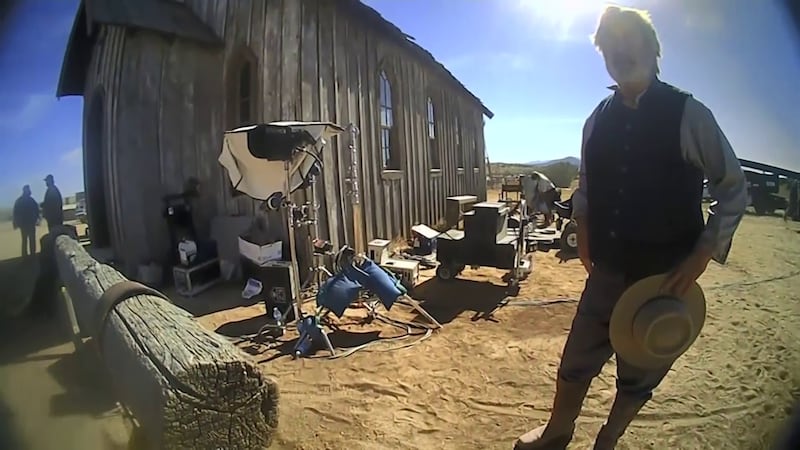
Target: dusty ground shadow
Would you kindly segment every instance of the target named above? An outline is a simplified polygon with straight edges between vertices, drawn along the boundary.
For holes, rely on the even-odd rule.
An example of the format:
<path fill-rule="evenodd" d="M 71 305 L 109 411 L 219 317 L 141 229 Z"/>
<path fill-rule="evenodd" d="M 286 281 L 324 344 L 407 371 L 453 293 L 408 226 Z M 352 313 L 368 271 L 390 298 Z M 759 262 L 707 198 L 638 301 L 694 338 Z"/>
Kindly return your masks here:
<path fill-rule="evenodd" d="M 490 319 L 492 314 L 508 296 L 508 290 L 506 284 L 500 284 L 502 280 L 482 280 L 478 281 L 462 278 L 446 281 L 431 278 L 417 285 L 409 295 L 419 301 L 421 306 L 427 310 L 438 322 L 444 325 L 449 323 L 467 311 L 472 312 L 471 320 Z M 415 320 L 423 322 L 426 320 L 418 315 Z M 466 291 L 470 292 L 469 296 L 458 295 Z M 470 269 L 465 269 L 464 275 L 468 277 Z"/>
<path fill-rule="evenodd" d="M 30 257 L 16 257 L 0 261 L 0 286 L 3 286 L 3 292 L 0 298 L 0 317 L 12 316 L 18 314 L 29 298 L 33 288 L 33 284 L 38 270 L 38 255 Z"/>
<path fill-rule="evenodd" d="M 556 252 L 535 252 L 535 269 L 515 300 L 527 301 L 528 307 L 511 302 L 493 313 L 495 320 L 472 320 L 503 300 L 502 271 L 484 268 L 464 271 L 465 279 L 445 284 L 432 280 L 434 270 L 421 270 L 421 283 L 411 294 L 446 326 L 418 345 L 387 351 L 364 351 L 337 360 L 295 360 L 283 358 L 260 365 L 265 372 L 279 380 L 282 408 L 278 440 L 294 448 L 317 449 L 331 448 L 366 449 L 509 449 L 517 435 L 548 419 L 559 359 L 576 307 L 574 302 L 545 306 L 530 306 L 537 301 L 580 298 L 587 274 L 576 258 L 561 263 Z M 712 264 L 700 281 L 708 298 L 707 321 L 699 340 L 679 361 L 623 437 L 618 449 L 765 449 L 788 412 L 783 408 L 793 403 L 789 390 L 799 382 L 797 274 L 800 257 L 799 223 L 787 223 L 775 217 L 746 216 L 738 233 L 727 265 Z M 578 422 L 573 449 L 589 448 L 614 399 L 616 368 L 613 359 L 592 384 Z M 240 307 L 200 318 L 210 329 L 264 314 L 264 308 Z M 401 307 L 390 314 L 407 317 Z M 369 332 L 369 325 L 350 330 Z"/>
<path fill-rule="evenodd" d="M 13 418 L 14 414 L 7 403 L 0 396 L 0 448 L 5 449 L 23 449 L 24 447 L 23 441 L 13 423 Z"/>
<path fill-rule="evenodd" d="M 77 353 L 70 335 L 63 303 L 57 298 L 56 316 L 51 318 L 40 318 L 22 314 L 0 316 L 0 449 L 19 450 L 94 449 L 113 450 L 127 448 L 129 425 L 122 418 L 113 394 L 105 382 L 100 363 L 95 355 L 83 346 Z M 31 290 L 36 273 L 36 258 L 14 258 L 0 262 L 0 281 L 12 294 L 2 298 L 4 311 L 15 309 Z"/>

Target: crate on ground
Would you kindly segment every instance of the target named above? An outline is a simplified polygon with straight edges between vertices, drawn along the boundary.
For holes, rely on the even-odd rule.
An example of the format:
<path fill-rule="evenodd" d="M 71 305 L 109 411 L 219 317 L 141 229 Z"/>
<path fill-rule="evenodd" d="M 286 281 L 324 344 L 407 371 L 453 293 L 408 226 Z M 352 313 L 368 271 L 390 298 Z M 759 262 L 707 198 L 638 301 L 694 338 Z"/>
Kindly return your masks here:
<path fill-rule="evenodd" d="M 465 214 L 472 210 L 472 206 L 479 202 L 477 196 L 471 195 L 461 195 L 459 196 L 453 196 L 445 198 L 445 220 L 448 228 L 460 228 L 460 222 Z"/>
<path fill-rule="evenodd" d="M 389 259 L 390 254 L 389 250 L 390 242 L 389 240 L 381 239 L 374 239 L 368 243 L 368 251 L 367 256 L 372 260 L 378 264 L 382 264 Z"/>
<path fill-rule="evenodd" d="M 271 261 L 283 260 L 283 244 L 280 240 L 275 242 L 261 243 L 247 235 L 243 235 L 238 237 L 239 251 L 240 255 L 259 265 Z"/>
<path fill-rule="evenodd" d="M 414 260 L 405 260 L 388 258 L 383 264 L 380 264 L 381 267 L 393 273 L 403 284 L 408 289 L 413 288 L 419 280 L 419 262 Z"/>
<path fill-rule="evenodd" d="M 221 271 L 218 257 L 203 262 L 189 266 L 178 265 L 173 267 L 173 276 L 176 290 L 179 295 L 186 297 L 193 297 L 210 288 L 221 281 Z"/>

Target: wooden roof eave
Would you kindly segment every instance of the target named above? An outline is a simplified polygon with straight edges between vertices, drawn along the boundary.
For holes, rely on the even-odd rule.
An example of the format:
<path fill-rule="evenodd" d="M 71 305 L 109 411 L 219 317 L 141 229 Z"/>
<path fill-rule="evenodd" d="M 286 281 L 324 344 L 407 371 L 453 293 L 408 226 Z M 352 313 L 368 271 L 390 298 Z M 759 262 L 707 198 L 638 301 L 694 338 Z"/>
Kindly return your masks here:
<path fill-rule="evenodd" d="M 184 4 L 157 0 L 93 0 L 88 3 L 84 0 L 79 5 L 66 48 L 56 93 L 57 98 L 74 95 L 84 95 L 86 75 L 97 36 L 96 24 L 114 25 L 132 29 L 141 29 L 190 40 L 200 44 L 222 48 L 225 42 L 206 24 L 201 20 Z M 118 6 L 127 3 L 138 8 L 127 8 Z"/>

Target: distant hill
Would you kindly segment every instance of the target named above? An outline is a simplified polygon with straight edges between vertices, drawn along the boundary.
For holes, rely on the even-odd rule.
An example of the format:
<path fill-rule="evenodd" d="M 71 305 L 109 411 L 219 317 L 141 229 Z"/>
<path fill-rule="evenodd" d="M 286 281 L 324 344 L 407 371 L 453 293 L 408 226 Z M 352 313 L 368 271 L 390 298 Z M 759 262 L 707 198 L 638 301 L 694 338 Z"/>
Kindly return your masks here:
<path fill-rule="evenodd" d="M 568 156 L 560 159 L 541 161 L 532 161 L 525 164 L 529 165 L 533 165 L 542 167 L 546 167 L 550 165 L 561 163 L 565 163 L 573 165 L 579 168 L 580 164 L 580 159 L 572 156 Z"/>
<path fill-rule="evenodd" d="M 580 159 L 573 157 L 566 157 L 561 159 L 527 163 L 528 164 L 516 163 L 505 163 L 499 162 L 490 164 L 491 176 L 513 176 L 532 173 L 534 170 L 543 173 L 555 183 L 558 187 L 569 187 L 573 181 L 577 176 L 580 164 Z"/>

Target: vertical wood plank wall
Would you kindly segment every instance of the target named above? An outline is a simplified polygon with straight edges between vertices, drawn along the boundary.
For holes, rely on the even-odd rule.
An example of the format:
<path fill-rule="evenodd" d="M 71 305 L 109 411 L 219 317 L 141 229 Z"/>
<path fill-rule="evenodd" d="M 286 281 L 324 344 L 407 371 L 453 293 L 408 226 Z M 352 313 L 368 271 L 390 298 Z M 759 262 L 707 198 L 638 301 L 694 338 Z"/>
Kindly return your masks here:
<path fill-rule="evenodd" d="M 87 142 L 87 133 L 102 133 L 101 150 L 103 154 L 102 163 L 106 176 L 104 181 L 106 193 L 105 198 L 111 240 L 115 249 L 119 251 L 120 247 L 119 243 L 125 240 L 124 219 L 121 209 L 122 199 L 119 187 L 120 167 L 118 156 L 112 149 L 116 141 L 119 119 L 118 108 L 126 30 L 120 27 L 109 26 L 100 28 L 87 73 L 83 118 L 83 141 Z M 87 128 L 92 100 L 95 95 L 103 95 L 103 113 L 102 122 L 103 130 L 91 130 Z M 92 163 L 84 160 L 84 167 Z M 87 182 L 85 188 L 88 193 L 89 187 Z"/>
<path fill-rule="evenodd" d="M 471 193 L 485 201 L 485 160 L 482 110 L 445 79 L 376 30 L 356 20 L 329 0 L 184 0 L 187 5 L 225 41 L 224 50 L 209 48 L 180 39 L 172 39 L 150 32 L 104 26 L 93 56 L 86 96 L 98 85 L 106 90 L 110 187 L 113 194 L 109 207 L 116 252 L 131 265 L 164 256 L 168 234 L 161 213 L 161 195 L 180 191 L 186 178 L 193 175 L 201 181 L 201 197 L 195 214 L 201 232 L 208 231 L 209 220 L 216 215 L 253 215 L 257 204 L 243 196 L 233 197 L 226 175 L 217 161 L 226 124 L 226 82 L 226 75 L 236 53 L 247 48 L 257 60 L 257 121 L 294 120 L 328 120 L 343 126 L 354 123 L 360 130 L 356 144 L 360 151 L 360 181 L 365 239 L 405 236 L 415 223 L 435 224 L 444 215 L 444 197 Z M 337 246 L 346 241 L 353 246 L 352 206 L 348 200 L 349 136 L 346 132 L 325 148 L 323 179 L 318 184 L 320 231 Z M 396 171 L 382 170 L 379 141 L 378 76 L 384 69 L 392 81 L 394 120 L 398 138 L 395 151 L 400 152 L 401 167 Z M 440 168 L 432 168 L 427 127 L 427 95 L 434 101 Z M 461 148 L 456 148 L 456 116 L 461 124 Z"/>

